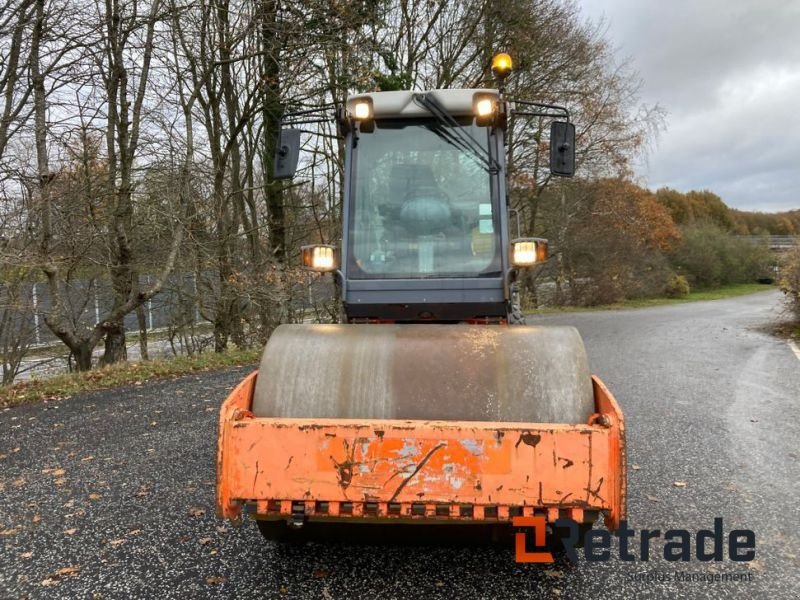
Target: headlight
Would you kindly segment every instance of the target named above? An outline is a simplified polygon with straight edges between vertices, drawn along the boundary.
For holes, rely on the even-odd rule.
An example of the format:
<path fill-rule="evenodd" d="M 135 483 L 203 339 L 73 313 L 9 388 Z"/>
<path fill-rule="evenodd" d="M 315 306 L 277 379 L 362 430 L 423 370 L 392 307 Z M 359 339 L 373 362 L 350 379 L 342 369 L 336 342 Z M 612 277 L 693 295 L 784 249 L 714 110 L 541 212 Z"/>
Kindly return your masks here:
<path fill-rule="evenodd" d="M 372 107 L 370 102 L 364 101 L 357 101 L 354 106 L 353 113 L 354 117 L 358 120 L 367 120 L 371 118 L 372 114 Z"/>
<path fill-rule="evenodd" d="M 480 98 L 476 103 L 475 109 L 477 116 L 482 117 L 490 116 L 494 110 L 494 105 L 493 101 L 489 98 Z"/>
<path fill-rule="evenodd" d="M 511 242 L 511 264 L 518 267 L 529 267 L 535 264 L 546 261 L 549 257 L 548 241 L 540 238 L 520 238 Z"/>
<path fill-rule="evenodd" d="M 334 271 L 337 267 L 337 258 L 334 246 L 324 245 L 308 245 L 301 248 L 303 266 L 310 270 L 318 272 L 327 272 Z"/>

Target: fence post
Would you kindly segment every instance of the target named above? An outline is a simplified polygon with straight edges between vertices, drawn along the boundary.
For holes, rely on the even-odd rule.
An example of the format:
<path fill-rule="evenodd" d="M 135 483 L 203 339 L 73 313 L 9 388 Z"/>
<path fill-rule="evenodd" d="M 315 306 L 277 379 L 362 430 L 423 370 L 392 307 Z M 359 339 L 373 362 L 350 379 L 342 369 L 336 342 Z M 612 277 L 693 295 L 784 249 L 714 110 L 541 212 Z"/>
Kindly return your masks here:
<path fill-rule="evenodd" d="M 150 298 L 147 303 L 148 317 L 148 330 L 153 330 L 153 325 L 152 302 L 152 298 Z M 148 290 L 150 287 L 150 278 L 149 273 L 146 277 L 147 284 Z"/>
<path fill-rule="evenodd" d="M 34 329 L 36 344 L 41 344 L 41 339 L 40 326 L 38 308 L 38 303 L 37 284 L 38 283 L 34 282 L 32 288 L 32 301 L 33 307 Z"/>

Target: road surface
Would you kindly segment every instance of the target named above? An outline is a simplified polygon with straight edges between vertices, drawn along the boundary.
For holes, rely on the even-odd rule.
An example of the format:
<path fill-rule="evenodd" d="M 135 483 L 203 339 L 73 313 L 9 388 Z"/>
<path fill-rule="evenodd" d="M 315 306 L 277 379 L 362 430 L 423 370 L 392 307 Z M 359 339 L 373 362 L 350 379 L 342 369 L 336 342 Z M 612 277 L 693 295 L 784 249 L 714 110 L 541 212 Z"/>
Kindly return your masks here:
<path fill-rule="evenodd" d="M 633 310 L 548 315 L 532 319 L 533 323 L 575 324 L 585 338 L 593 367 L 619 399 L 627 418 L 629 458 L 629 524 L 636 529 L 711 529 L 715 517 L 723 517 L 725 529 L 750 529 L 756 533 L 756 561 L 667 563 L 656 550 L 650 561 L 621 562 L 616 548 L 609 563 L 560 563 L 546 567 L 514 564 L 511 548 L 427 548 L 318 545 L 286 550 L 263 542 L 251 521 L 238 531 L 214 517 L 214 458 L 217 410 L 221 400 L 250 367 L 88 394 L 55 403 L 7 409 L 0 416 L 0 597 L 171 598 L 204 597 L 273 598 L 677 598 L 795 598 L 800 596 L 800 447 L 800 360 L 786 343 L 763 330 L 779 316 L 779 293 L 767 292 L 735 299 Z M 713 581 L 714 575 L 738 575 L 745 582 Z M 701 577 L 701 581 L 676 581 L 677 572 Z"/>

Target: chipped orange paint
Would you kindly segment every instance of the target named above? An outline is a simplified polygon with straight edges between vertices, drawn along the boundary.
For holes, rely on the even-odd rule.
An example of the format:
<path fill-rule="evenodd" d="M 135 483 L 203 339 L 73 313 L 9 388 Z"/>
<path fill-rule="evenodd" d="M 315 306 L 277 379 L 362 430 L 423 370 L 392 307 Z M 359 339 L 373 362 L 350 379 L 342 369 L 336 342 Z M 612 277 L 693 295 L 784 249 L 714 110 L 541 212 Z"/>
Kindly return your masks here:
<path fill-rule="evenodd" d="M 593 378 L 597 413 L 584 425 L 437 421 L 255 418 L 249 410 L 257 373 L 250 374 L 231 394 L 221 409 L 217 469 L 217 513 L 238 523 L 244 505 L 250 505 L 258 515 L 269 511 L 286 516 L 298 505 L 306 517 L 349 518 L 360 516 L 391 517 L 480 520 L 490 517 L 510 522 L 512 506 L 526 516 L 540 511 L 551 521 L 559 517 L 559 509 L 567 509 L 571 517 L 581 521 L 585 510 L 605 510 L 607 525 L 613 530 L 625 516 L 625 463 L 624 420 L 615 400 L 598 378 Z M 473 507 L 465 517 L 460 512 L 462 506 Z M 415 514 L 411 506 L 423 504 L 424 508 Z M 320 502 L 325 504 L 324 514 L 319 514 Z"/>

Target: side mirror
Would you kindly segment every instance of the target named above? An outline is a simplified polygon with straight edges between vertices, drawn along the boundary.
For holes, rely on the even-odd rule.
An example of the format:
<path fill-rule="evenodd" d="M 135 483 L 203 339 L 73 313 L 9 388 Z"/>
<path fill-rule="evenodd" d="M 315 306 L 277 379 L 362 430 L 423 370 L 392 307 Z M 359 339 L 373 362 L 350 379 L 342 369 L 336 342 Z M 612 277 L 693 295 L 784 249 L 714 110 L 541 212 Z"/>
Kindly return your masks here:
<path fill-rule="evenodd" d="M 291 179 L 294 175 L 296 171 L 299 158 L 300 144 L 300 130 L 292 129 L 281 129 L 278 138 L 274 162 L 273 179 L 278 180 Z"/>
<path fill-rule="evenodd" d="M 550 170 L 553 175 L 568 177 L 572 177 L 575 172 L 575 128 L 574 124 L 567 122 L 553 121 L 551 125 L 550 142 Z"/>

